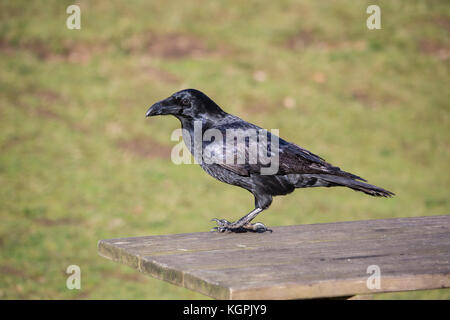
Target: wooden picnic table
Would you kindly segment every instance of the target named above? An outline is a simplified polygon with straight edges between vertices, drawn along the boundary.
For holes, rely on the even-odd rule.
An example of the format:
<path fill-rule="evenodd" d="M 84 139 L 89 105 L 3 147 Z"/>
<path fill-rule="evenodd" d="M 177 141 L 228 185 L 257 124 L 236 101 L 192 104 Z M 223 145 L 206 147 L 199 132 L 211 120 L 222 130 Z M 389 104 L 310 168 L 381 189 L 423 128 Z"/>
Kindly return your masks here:
<path fill-rule="evenodd" d="M 273 227 L 273 233 L 224 233 L 208 232 L 147 236 L 102 240 L 98 244 L 98 251 L 101 256 L 129 266 L 145 274 L 201 293 L 217 299 L 296 299 L 344 297 L 385 292 L 431 289 L 450 287 L 450 215 L 438 216 L 401 218 Z"/>

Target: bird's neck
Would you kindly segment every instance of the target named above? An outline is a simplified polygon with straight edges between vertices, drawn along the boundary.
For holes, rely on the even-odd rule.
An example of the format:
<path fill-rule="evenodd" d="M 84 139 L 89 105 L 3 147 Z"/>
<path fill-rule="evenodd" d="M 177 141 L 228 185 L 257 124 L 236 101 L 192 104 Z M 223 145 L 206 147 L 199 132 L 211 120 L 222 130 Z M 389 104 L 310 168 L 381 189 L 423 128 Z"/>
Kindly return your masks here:
<path fill-rule="evenodd" d="M 197 146 L 202 147 L 203 143 L 203 136 L 206 130 L 210 129 L 219 124 L 221 118 L 215 118 L 207 117 L 209 118 L 204 117 L 200 119 L 194 119 L 183 117 L 176 117 L 180 120 L 182 131 L 183 139 L 187 147 L 194 156 L 194 143 L 197 142 Z"/>
<path fill-rule="evenodd" d="M 183 140 L 186 146 L 193 156 L 194 154 L 194 142 L 197 135 L 197 140 L 200 134 L 200 138 L 203 137 L 203 131 L 204 133 L 203 125 L 202 121 L 198 121 L 197 124 L 193 119 L 189 119 L 184 117 L 179 117 L 177 116 L 181 124 Z"/>
<path fill-rule="evenodd" d="M 224 116 L 220 115 L 217 115 L 213 117 L 212 116 L 208 117 L 202 117 L 197 119 L 182 117 L 177 117 L 179 120 L 181 124 L 182 129 L 188 130 L 187 131 L 192 135 L 194 134 L 194 130 L 201 130 L 202 136 L 205 131 L 218 125 L 219 125 Z"/>

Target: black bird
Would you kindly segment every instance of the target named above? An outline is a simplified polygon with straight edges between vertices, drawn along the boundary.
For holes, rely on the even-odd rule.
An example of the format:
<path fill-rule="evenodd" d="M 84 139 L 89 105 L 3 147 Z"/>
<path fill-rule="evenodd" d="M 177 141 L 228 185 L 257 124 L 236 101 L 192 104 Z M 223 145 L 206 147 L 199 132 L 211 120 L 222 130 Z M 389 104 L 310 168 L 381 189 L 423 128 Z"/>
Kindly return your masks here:
<path fill-rule="evenodd" d="M 213 100 L 200 91 L 193 89 L 187 89 L 175 93 L 171 96 L 152 105 L 146 113 L 146 117 L 161 115 L 172 115 L 180 120 L 183 131 L 183 139 L 196 160 L 209 175 L 223 182 L 241 187 L 252 193 L 255 199 L 255 209 L 237 221 L 232 223 L 224 219 L 213 219 L 218 225 L 212 229 L 219 231 L 244 232 L 248 231 L 259 232 L 271 231 L 261 223 L 250 223 L 256 216 L 271 205 L 273 196 L 290 194 L 296 188 L 344 186 L 377 197 L 390 197 L 395 194 L 379 187 L 365 183 L 362 177 L 343 171 L 339 168 L 328 163 L 322 158 L 292 143 L 286 141 L 253 124 L 247 122 L 222 110 Z M 240 145 L 233 140 L 232 145 L 218 137 L 221 133 L 225 138 L 228 133 L 237 131 L 246 133 L 257 131 L 266 134 L 267 140 L 262 139 L 260 135 L 255 139 L 246 137 L 244 143 Z M 269 174 L 262 172 L 269 169 L 270 165 L 260 160 L 260 156 L 265 154 L 267 156 L 274 155 L 273 160 L 276 164 L 276 171 Z M 201 125 L 201 143 L 195 143 L 195 125 Z M 250 156 L 255 143 L 259 146 L 263 145 L 262 151 L 258 149 L 256 162 Z M 202 136 L 209 130 L 215 134 L 214 138 L 206 139 Z M 233 162 L 226 161 L 225 156 L 232 156 Z M 236 158 L 242 157 L 240 163 Z"/>

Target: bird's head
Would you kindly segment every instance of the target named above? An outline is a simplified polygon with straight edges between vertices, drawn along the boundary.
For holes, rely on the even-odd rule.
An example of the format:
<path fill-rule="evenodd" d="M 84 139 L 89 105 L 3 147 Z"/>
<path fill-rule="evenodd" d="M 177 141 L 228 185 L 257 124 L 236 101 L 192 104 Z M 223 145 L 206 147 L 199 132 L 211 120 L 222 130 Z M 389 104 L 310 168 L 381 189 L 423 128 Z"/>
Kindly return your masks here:
<path fill-rule="evenodd" d="M 216 103 L 203 93 L 201 91 L 193 89 L 184 89 L 186 90 L 178 91 L 169 97 L 154 104 L 149 108 L 146 114 L 146 117 L 161 115 L 172 115 L 180 119 L 192 120 L 196 120 L 204 118 L 209 118 L 225 114 Z"/>

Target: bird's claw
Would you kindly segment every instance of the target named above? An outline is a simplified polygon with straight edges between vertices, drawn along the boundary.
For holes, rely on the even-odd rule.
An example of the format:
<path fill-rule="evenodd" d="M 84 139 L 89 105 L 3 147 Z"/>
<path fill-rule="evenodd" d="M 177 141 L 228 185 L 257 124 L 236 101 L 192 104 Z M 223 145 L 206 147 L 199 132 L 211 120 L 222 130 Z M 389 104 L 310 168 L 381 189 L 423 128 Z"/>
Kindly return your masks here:
<path fill-rule="evenodd" d="M 217 226 L 212 228 L 211 231 L 215 231 L 223 233 L 223 232 L 227 231 L 232 224 L 233 223 L 231 223 L 225 219 L 219 219 L 215 218 L 210 221 L 215 221 L 217 224 Z"/>
<path fill-rule="evenodd" d="M 209 231 L 213 232 L 218 232 L 222 233 L 227 231 L 228 232 L 242 233 L 243 232 L 253 232 L 262 233 L 267 231 L 272 232 L 272 230 L 267 228 L 263 223 L 258 222 L 253 224 L 249 223 L 245 225 L 239 225 L 235 223 L 230 222 L 225 219 L 217 219 L 215 218 L 210 221 L 214 221 L 218 224 Z"/>
<path fill-rule="evenodd" d="M 251 224 L 247 224 L 245 227 L 246 229 L 254 232 L 261 233 L 268 231 L 268 232 L 272 233 L 273 231 L 265 226 L 263 223 L 257 222 L 258 223 Z"/>

